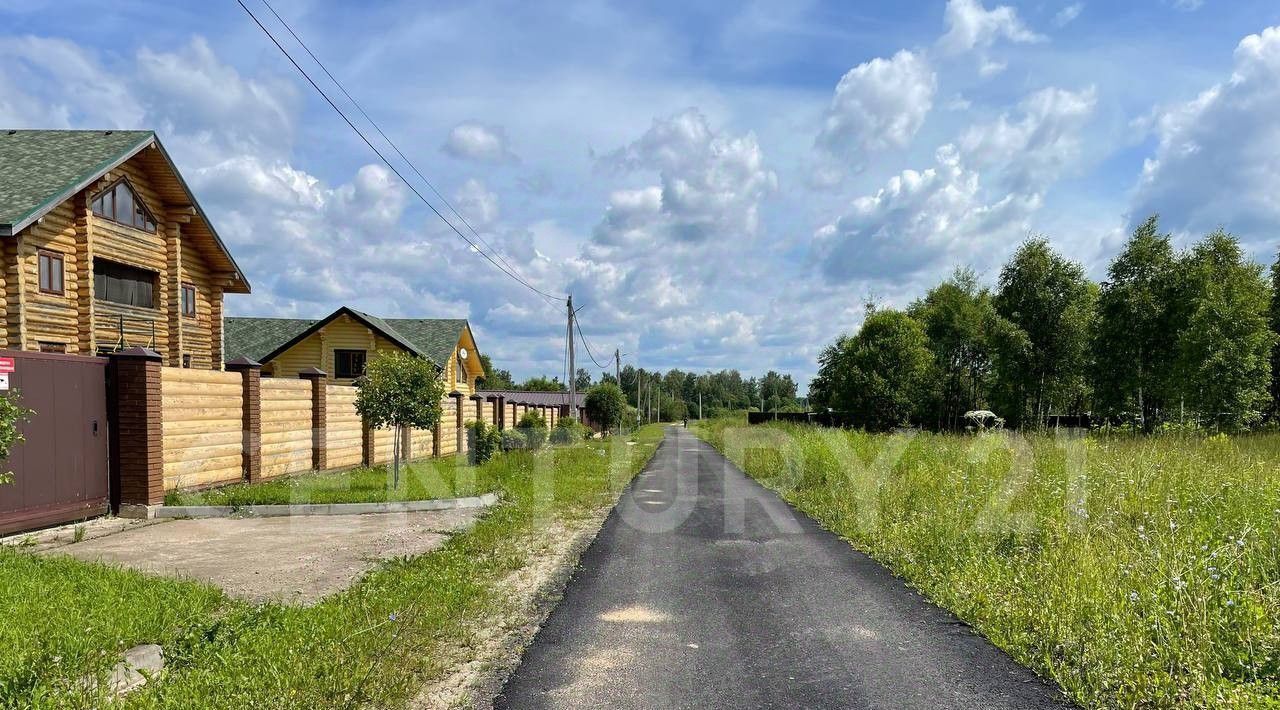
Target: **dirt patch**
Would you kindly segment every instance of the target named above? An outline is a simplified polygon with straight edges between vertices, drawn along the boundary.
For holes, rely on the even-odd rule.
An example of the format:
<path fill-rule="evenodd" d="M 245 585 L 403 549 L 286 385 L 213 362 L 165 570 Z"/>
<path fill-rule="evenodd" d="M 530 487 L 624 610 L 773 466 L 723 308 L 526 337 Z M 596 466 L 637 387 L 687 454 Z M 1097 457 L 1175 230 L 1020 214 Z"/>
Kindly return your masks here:
<path fill-rule="evenodd" d="M 67 554 L 85 561 L 99 561 L 157 574 L 185 577 L 219 586 L 230 595 L 256 602 L 272 600 L 295 604 L 309 604 L 345 588 L 383 560 L 424 554 L 440 546 L 451 533 L 471 525 L 483 509 L 359 515 L 200 519 L 177 520 L 161 524 L 128 528 L 110 535 L 50 549 L 50 554 Z"/>
<path fill-rule="evenodd" d="M 507 601 L 502 612 L 475 622 L 469 647 L 454 649 L 457 655 L 452 673 L 423 689 L 410 706 L 419 709 L 456 708 L 493 708 L 493 700 L 502 689 L 503 684 L 519 663 L 523 652 L 557 603 L 582 554 L 598 533 L 613 506 L 607 506 L 589 518 L 566 525 L 558 521 L 540 529 L 533 540 L 529 541 L 531 562 L 500 581 L 495 590 Z"/>

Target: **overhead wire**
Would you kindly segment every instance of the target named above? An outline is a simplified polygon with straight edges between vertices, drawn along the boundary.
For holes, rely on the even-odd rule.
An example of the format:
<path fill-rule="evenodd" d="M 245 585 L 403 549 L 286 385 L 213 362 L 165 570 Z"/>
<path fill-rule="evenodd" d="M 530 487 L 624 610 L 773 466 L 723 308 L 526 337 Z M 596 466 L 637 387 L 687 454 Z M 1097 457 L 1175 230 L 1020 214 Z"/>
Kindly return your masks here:
<path fill-rule="evenodd" d="M 535 293 L 552 302 L 564 302 L 565 299 L 545 292 L 531 284 L 515 272 L 513 268 L 505 267 L 493 258 L 468 237 L 455 225 L 440 212 L 404 175 L 373 143 L 355 124 L 347 115 L 298 62 L 281 43 L 275 36 L 249 8 L 242 0 L 236 1 L 260 29 L 273 43 L 289 61 L 293 66 L 322 97 L 330 106 L 343 120 L 379 158 L 415 195 L 422 202 L 459 237 L 470 246 L 470 248 L 480 255 L 501 272 Z M 431 185 L 412 164 L 396 147 L 397 153 L 400 153 L 401 158 L 422 177 L 423 181 Z M 325 69 L 325 73 L 332 79 L 332 75 Z M 394 149 L 395 147 L 388 138 L 387 141 Z M 315 58 L 308 48 L 307 50 L 308 54 Z M 276 14 L 272 8 L 272 13 Z M 292 29 L 289 33 L 293 34 Z M 300 39 L 297 41 L 302 44 Z M 323 64 L 320 68 L 324 69 Z M 336 79 L 333 83 L 337 84 Z M 438 190 L 435 194 L 439 195 Z M 482 237 L 479 241 L 483 242 Z M 343 88 L 339 85 L 339 89 Z M 436 189 L 431 187 L 433 191 Z M 294 36 L 297 39 L 296 33 Z M 383 136 L 386 139 L 385 133 Z M 320 64 L 318 60 L 315 61 Z"/>
<path fill-rule="evenodd" d="M 326 66 L 312 51 L 303 39 L 296 33 L 288 22 L 277 12 L 268 0 L 260 0 L 263 4 L 339 90 L 381 137 L 424 183 L 431 191 L 469 231 L 512 272 L 520 271 L 508 261 L 499 250 L 490 245 L 468 220 L 452 204 L 401 150 L 395 142 L 385 133 L 381 127 L 366 111 L 360 103 L 348 92 L 343 84 L 330 72 Z M 547 299 L 563 300 L 539 290 L 540 295 Z"/>

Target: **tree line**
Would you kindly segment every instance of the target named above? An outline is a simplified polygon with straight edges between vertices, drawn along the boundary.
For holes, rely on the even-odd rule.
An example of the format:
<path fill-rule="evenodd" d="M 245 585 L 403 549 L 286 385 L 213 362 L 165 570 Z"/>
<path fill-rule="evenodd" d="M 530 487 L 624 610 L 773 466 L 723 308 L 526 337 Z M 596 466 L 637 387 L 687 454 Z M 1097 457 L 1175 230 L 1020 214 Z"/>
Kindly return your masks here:
<path fill-rule="evenodd" d="M 642 420 L 661 418 L 668 421 L 697 416 L 700 394 L 703 417 L 711 417 L 722 413 L 746 410 L 777 412 L 796 412 L 805 410 L 797 396 L 798 387 L 792 376 L 771 370 L 761 377 L 745 377 L 736 369 L 699 373 L 677 369 L 662 371 L 639 368 L 629 364 L 620 369 L 621 383 L 612 372 L 602 372 L 597 379 L 586 368 L 578 368 L 574 378 L 577 391 L 585 394 L 598 383 L 619 384 L 628 406 L 640 412 Z M 488 356 L 481 354 L 482 365 L 487 375 L 478 383 L 482 389 L 532 391 L 568 391 L 568 386 L 558 377 L 532 376 L 517 384 L 508 370 L 494 367 Z"/>
<path fill-rule="evenodd" d="M 1241 430 L 1280 417 L 1280 261 L 1267 273 L 1263 266 L 1249 259 L 1236 238 L 1219 229 L 1185 250 L 1176 250 L 1154 215 L 1137 228 L 1111 263 L 1103 283 L 1089 281 L 1082 265 L 1056 252 L 1045 238 L 1032 238 L 1022 244 L 1001 270 L 994 290 L 981 285 L 973 270 L 960 269 L 903 310 L 870 306 L 859 331 L 843 335 L 823 350 L 809 393 L 814 405 L 844 412 L 871 429 L 909 424 L 938 429 L 962 429 L 968 410 L 991 410 L 1015 427 L 1042 427 L 1055 415 L 1090 415 L 1090 419 L 1150 431 L 1165 425 L 1184 424 Z"/>
<path fill-rule="evenodd" d="M 661 418 L 666 421 L 698 417 L 700 402 L 702 416 L 708 418 L 724 413 L 744 410 L 790 412 L 803 410 L 797 395 L 797 385 L 792 376 L 771 370 L 761 377 L 745 377 L 738 369 L 698 373 L 673 368 L 665 372 L 626 365 L 622 368 L 620 385 L 630 406 L 638 408 L 642 420 Z M 613 373 L 602 373 L 602 381 L 615 381 Z"/>

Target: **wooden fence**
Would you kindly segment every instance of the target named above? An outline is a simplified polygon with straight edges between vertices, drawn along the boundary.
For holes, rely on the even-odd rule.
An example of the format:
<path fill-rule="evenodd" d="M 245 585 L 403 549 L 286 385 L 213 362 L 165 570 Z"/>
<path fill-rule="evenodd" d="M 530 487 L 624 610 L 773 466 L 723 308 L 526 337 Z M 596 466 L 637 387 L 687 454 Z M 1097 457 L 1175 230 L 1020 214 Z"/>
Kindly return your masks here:
<path fill-rule="evenodd" d="M 160 355 L 141 347 L 112 354 L 111 366 L 115 383 L 115 420 L 136 434 L 121 438 L 112 458 L 120 475 L 121 505 L 151 505 L 161 503 L 167 490 L 216 486 L 241 481 L 254 482 L 296 473 L 387 463 L 393 458 L 395 432 L 370 427 L 355 410 L 356 387 L 328 383 L 326 374 L 317 370 L 300 372 L 299 379 L 262 378 L 259 364 L 244 360 L 228 362 L 226 372 L 162 367 Z M 434 429 L 406 431 L 401 440 L 403 458 L 410 459 L 467 453 L 466 424 L 479 420 L 504 428 L 514 425 L 525 411 L 538 411 L 552 427 L 562 415 L 557 406 L 507 403 L 505 395 L 467 396 L 454 392 L 442 401 L 442 416 Z"/>

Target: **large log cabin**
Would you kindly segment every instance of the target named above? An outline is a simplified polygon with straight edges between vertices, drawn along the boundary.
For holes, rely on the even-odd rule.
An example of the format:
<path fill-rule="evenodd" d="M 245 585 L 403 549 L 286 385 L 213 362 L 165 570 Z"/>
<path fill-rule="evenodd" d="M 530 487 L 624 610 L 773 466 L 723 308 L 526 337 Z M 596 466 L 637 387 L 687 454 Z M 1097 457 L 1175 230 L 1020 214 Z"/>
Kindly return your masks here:
<path fill-rule="evenodd" d="M 0 130 L 0 348 L 98 355 L 126 347 L 145 346 L 159 352 L 168 366 L 222 369 L 223 294 L 250 292 L 249 284 L 153 131 Z"/>
<path fill-rule="evenodd" d="M 323 371 L 334 384 L 350 384 L 363 373 L 366 363 L 381 352 L 402 351 L 429 358 L 436 364 L 447 387 L 466 396 L 474 395 L 476 379 L 485 375 L 471 329 L 466 319 L 422 319 L 410 318 L 384 319 L 343 306 L 322 319 L 232 317 L 226 319 L 226 347 L 229 360 L 242 357 L 262 363 L 262 376 L 297 377 L 300 371 L 313 368 Z"/>

